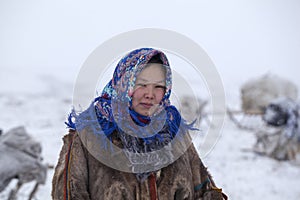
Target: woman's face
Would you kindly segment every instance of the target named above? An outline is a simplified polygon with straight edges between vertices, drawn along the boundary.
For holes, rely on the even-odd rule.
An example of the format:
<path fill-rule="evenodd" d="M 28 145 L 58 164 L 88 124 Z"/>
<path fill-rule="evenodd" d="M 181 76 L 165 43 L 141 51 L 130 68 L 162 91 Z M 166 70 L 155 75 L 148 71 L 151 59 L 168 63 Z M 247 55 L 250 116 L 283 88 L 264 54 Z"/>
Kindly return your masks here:
<path fill-rule="evenodd" d="M 147 67 L 141 71 L 141 73 L 137 76 L 133 94 L 132 97 L 132 109 L 138 113 L 145 116 L 151 116 L 155 112 L 165 93 L 166 85 L 166 80 L 165 71 L 161 64 L 152 63 L 147 65 Z"/>

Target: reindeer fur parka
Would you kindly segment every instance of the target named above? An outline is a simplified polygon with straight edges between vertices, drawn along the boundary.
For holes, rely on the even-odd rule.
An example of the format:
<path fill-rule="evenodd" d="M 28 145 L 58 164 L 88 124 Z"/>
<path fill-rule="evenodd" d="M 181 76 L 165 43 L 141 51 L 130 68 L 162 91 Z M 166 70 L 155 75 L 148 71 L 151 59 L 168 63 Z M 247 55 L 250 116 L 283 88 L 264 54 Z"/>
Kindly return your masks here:
<path fill-rule="evenodd" d="M 181 157 L 171 164 L 152 174 L 155 176 L 155 199 L 151 193 L 149 181 L 150 175 L 147 180 L 142 182 L 137 180 L 135 174 L 119 171 L 111 168 L 103 164 L 92 156 L 83 145 L 78 133 L 74 131 L 70 131 L 68 135 L 63 138 L 64 144 L 61 151 L 53 179 L 52 198 L 55 200 L 150 200 L 154 199 L 165 200 L 192 200 L 196 199 L 201 200 L 220 200 L 228 198 L 223 194 L 221 189 L 217 188 L 206 168 L 201 161 L 193 145 L 191 145 L 185 153 Z"/>

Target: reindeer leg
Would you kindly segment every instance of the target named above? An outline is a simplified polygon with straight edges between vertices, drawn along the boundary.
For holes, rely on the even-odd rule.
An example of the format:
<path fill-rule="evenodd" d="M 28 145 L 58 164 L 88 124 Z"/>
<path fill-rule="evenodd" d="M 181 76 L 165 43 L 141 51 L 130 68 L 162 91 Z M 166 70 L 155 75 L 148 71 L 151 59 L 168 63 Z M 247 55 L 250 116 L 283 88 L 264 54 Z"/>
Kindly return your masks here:
<path fill-rule="evenodd" d="M 17 194 L 17 193 L 23 184 L 23 182 L 22 184 L 19 180 L 15 188 L 16 189 L 13 189 L 11 190 L 9 195 L 8 200 L 16 200 Z"/>
<path fill-rule="evenodd" d="M 38 189 L 39 183 L 36 183 L 31 193 L 30 194 L 29 198 L 27 199 L 30 200 L 34 197 L 34 196 Z"/>

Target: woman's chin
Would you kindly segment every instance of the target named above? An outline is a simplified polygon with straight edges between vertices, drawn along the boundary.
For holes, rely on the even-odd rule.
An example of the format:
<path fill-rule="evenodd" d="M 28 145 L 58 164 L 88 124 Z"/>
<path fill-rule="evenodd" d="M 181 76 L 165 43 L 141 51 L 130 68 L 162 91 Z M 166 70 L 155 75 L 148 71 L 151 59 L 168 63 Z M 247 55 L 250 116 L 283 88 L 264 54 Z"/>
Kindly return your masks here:
<path fill-rule="evenodd" d="M 159 105 L 160 104 L 158 104 L 153 106 L 149 109 L 148 114 L 148 116 L 152 116 L 158 111 Z"/>
<path fill-rule="evenodd" d="M 159 104 L 152 106 L 148 108 L 147 106 L 147 108 L 143 107 L 142 108 L 140 107 L 139 109 L 135 109 L 136 112 L 144 116 L 146 116 L 150 117 L 154 115 L 158 110 L 159 106 Z"/>

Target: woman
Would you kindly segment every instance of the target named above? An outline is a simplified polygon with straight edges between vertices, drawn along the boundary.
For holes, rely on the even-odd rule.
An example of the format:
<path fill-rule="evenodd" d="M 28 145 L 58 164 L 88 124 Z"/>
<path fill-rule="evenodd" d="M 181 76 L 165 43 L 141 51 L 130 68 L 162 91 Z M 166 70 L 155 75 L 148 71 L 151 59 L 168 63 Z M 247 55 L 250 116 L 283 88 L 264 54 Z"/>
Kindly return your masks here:
<path fill-rule="evenodd" d="M 217 188 L 206 168 L 202 163 L 189 137 L 188 130 L 193 130 L 192 125 L 186 124 L 175 107 L 170 104 L 171 84 L 172 86 L 171 71 L 167 58 L 163 52 L 150 48 L 141 48 L 128 53 L 118 64 L 111 80 L 106 86 L 100 96 L 96 98 L 89 108 L 78 115 L 73 111 L 69 117 L 67 124 L 71 131 L 63 138 L 64 142 L 54 174 L 52 195 L 53 199 L 135 199 L 139 200 L 146 199 L 154 200 L 159 199 L 224 199 L 221 189 Z"/>

